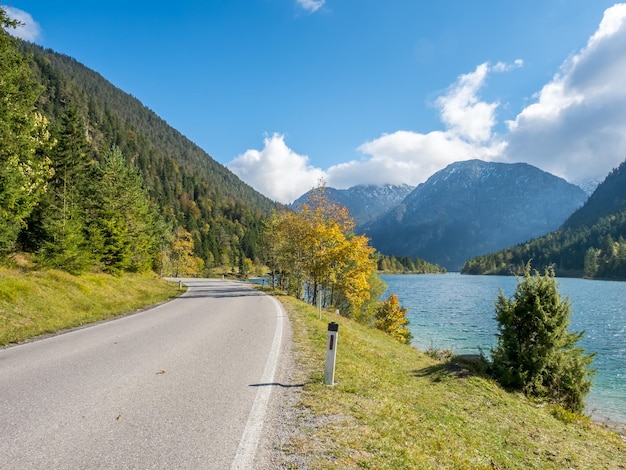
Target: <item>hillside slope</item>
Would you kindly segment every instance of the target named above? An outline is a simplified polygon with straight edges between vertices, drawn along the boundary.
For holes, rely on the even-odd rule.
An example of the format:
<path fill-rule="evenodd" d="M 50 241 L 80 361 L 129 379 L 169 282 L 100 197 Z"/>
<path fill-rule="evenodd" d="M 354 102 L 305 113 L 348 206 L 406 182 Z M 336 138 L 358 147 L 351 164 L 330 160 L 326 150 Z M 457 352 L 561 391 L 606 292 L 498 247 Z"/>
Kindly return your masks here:
<path fill-rule="evenodd" d="M 605 179 L 595 190 L 584 205 L 572 214 L 563 225 L 563 229 L 571 228 L 583 225 L 593 225 L 601 218 L 622 212 L 626 209 L 626 162 L 623 162 L 619 167 L 610 172 Z"/>
<path fill-rule="evenodd" d="M 258 245 L 262 218 L 277 205 L 249 187 L 225 167 L 214 160 L 205 152 L 136 99 L 113 85 L 100 75 L 67 56 L 27 43 L 21 43 L 22 52 L 31 55 L 31 65 L 37 79 L 45 87 L 38 105 L 54 127 L 69 107 L 76 109 L 86 129 L 93 156 L 97 162 L 111 145 L 117 145 L 126 157 L 140 170 L 151 197 L 157 204 L 168 225 L 175 226 L 180 225 L 192 234 L 195 244 L 195 253 L 205 261 L 206 266 L 231 262 L 242 252 L 248 257 L 253 259 L 260 255 Z"/>

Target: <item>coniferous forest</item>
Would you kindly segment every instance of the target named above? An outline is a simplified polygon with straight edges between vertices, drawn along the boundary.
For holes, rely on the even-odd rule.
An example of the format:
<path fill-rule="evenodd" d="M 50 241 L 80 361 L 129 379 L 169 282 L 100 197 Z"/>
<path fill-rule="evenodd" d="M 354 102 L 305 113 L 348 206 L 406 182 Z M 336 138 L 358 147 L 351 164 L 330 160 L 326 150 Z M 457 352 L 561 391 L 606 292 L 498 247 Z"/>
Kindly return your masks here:
<path fill-rule="evenodd" d="M 213 266 L 238 266 L 245 260 L 259 262 L 263 221 L 277 205 L 254 190 L 134 98 L 115 87 L 98 74 L 69 57 L 13 38 L 0 28 L 0 254 L 5 258 L 19 252 L 31 254 L 38 266 L 59 268 L 78 273 L 93 269 L 114 273 L 129 271 L 135 272 L 153 269 L 166 275 L 209 274 Z M 10 27 L 11 22 L 0 9 L 3 25 Z"/>

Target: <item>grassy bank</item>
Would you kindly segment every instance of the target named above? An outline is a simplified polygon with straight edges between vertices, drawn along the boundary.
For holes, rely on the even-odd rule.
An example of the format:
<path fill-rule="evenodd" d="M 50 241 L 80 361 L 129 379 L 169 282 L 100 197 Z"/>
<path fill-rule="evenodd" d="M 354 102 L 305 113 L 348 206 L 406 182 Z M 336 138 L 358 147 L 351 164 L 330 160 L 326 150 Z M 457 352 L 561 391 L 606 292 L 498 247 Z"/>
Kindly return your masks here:
<path fill-rule="evenodd" d="M 290 454 L 307 456 L 311 468 L 434 469 L 456 468 L 465 469 L 560 469 L 565 468 L 626 469 L 626 445 L 618 435 L 575 416 L 548 407 L 531 403 L 522 396 L 505 393 L 490 379 L 482 376 L 476 365 L 453 358 L 452 363 L 441 363 L 414 349 L 398 343 L 381 333 L 329 313 L 319 322 L 316 309 L 288 297 L 280 297 L 294 326 L 294 345 L 299 374 L 294 380 L 305 383 L 301 397 L 302 434 L 292 439 L 285 450 L 288 469 Z M 330 387 L 322 385 L 327 324 L 330 320 L 340 323 L 337 352 L 336 386 Z"/>
<path fill-rule="evenodd" d="M 177 284 L 168 283 L 150 274 L 115 277 L 103 274 L 87 274 L 76 277 L 65 272 L 52 270 L 44 271 L 33 271 L 4 268 L 0 268 L 0 345 L 18 342 L 40 335 L 78 326 L 126 313 L 174 297 L 179 293 Z"/>

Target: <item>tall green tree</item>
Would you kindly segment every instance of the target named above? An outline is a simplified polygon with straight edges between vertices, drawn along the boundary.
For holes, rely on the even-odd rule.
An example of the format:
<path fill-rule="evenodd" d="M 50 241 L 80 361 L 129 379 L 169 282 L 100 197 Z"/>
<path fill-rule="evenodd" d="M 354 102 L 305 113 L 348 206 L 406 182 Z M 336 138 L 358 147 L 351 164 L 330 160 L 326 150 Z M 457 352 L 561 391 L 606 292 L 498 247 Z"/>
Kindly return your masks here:
<path fill-rule="evenodd" d="M 14 250 L 19 231 L 25 226 L 25 221 L 38 202 L 46 187 L 46 182 L 50 174 L 50 162 L 46 154 L 49 149 L 50 137 L 47 128 L 47 120 L 35 110 L 35 104 L 41 92 L 41 88 L 34 79 L 28 64 L 17 48 L 16 40 L 8 35 L 4 28 L 16 27 L 17 23 L 7 17 L 5 10 L 0 7 L 0 254 Z"/>
<path fill-rule="evenodd" d="M 118 147 L 113 146 L 104 157 L 103 162 L 96 166 L 95 183 L 87 220 L 90 242 L 102 269 L 108 272 L 117 273 L 125 271 L 140 272 L 151 269 L 162 247 L 164 231 L 164 226 L 150 201 L 141 177 L 137 170 L 128 162 Z"/>
<path fill-rule="evenodd" d="M 568 332 L 571 310 L 569 300 L 561 298 L 552 270 L 547 270 L 543 276 L 536 271 L 532 274 L 529 262 L 522 277 L 519 281 L 512 298 L 506 298 L 501 291 L 495 304 L 498 327 L 498 345 L 493 352 L 493 367 L 496 378 L 505 387 L 523 392 L 530 397 L 556 403 L 572 411 L 579 412 L 584 409 L 584 398 L 591 388 L 593 372 L 590 367 L 594 354 L 584 354 L 584 350 L 576 346 L 584 332 Z"/>
<path fill-rule="evenodd" d="M 71 105 L 66 108 L 57 125 L 54 134 L 57 143 L 51 154 L 54 175 L 48 183 L 48 191 L 42 199 L 38 212 L 44 238 L 39 254 L 40 261 L 47 266 L 64 269 L 70 272 L 81 272 L 90 267 L 93 261 L 86 233 L 86 207 L 92 190 L 91 171 L 93 163 L 89 144 L 87 140 L 85 127 L 77 110 Z"/>

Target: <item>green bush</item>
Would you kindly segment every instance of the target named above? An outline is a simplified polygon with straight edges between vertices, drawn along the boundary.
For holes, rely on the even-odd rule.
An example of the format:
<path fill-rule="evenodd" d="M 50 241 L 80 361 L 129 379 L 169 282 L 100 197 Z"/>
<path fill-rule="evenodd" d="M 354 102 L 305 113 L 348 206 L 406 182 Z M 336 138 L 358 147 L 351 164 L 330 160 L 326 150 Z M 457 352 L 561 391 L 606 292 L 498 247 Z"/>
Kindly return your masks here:
<path fill-rule="evenodd" d="M 575 346 L 585 332 L 573 333 L 568 332 L 571 311 L 569 299 L 562 299 L 559 293 L 553 270 L 548 269 L 542 277 L 536 270 L 532 275 L 529 262 L 512 298 L 507 299 L 501 291 L 495 304 L 498 327 L 498 346 L 493 352 L 493 368 L 496 379 L 506 388 L 521 391 L 530 397 L 558 404 L 570 411 L 581 412 L 584 407 L 584 398 L 591 388 L 593 372 L 589 367 L 594 355 L 585 355 L 583 349 Z"/>

